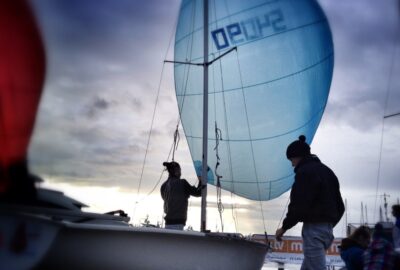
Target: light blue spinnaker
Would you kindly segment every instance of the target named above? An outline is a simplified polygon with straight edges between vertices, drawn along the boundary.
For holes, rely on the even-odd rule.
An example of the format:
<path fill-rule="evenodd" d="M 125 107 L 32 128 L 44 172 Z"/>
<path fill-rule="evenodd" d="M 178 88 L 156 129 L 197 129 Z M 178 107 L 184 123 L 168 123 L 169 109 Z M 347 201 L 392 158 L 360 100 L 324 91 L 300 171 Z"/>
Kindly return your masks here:
<path fill-rule="evenodd" d="M 289 189 L 293 182 L 293 169 L 285 155 L 287 145 L 302 134 L 306 135 L 308 143 L 312 141 L 326 105 L 332 77 L 334 56 L 332 38 L 328 22 L 319 5 L 313 0 L 233 0 L 227 1 L 209 0 L 209 61 L 236 46 L 237 50 L 226 55 L 209 66 L 209 121 L 208 144 L 208 163 L 213 173 L 216 164 L 215 145 L 215 122 L 221 131 L 223 140 L 219 142 L 220 165 L 217 173 L 222 176 L 221 182 L 222 188 L 244 197 L 255 200 L 269 200 L 277 197 Z M 203 70 L 201 66 L 175 64 L 175 80 L 176 94 L 185 133 L 195 166 L 201 166 L 202 148 L 202 134 Z M 175 61 L 203 63 L 203 0 L 187 0 L 182 2 L 176 34 L 175 45 Z M 215 185 L 217 177 L 209 173 L 208 182 Z"/>

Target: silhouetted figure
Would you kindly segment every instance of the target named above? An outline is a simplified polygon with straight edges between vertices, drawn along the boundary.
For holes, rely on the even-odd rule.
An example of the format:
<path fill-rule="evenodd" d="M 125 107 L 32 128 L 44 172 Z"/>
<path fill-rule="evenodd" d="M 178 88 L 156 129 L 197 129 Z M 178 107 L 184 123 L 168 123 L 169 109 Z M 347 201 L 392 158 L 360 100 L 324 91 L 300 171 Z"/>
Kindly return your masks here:
<path fill-rule="evenodd" d="M 395 263 L 395 268 L 393 269 L 400 269 L 400 205 L 398 204 L 392 206 L 392 214 L 395 218 L 395 224 L 393 228 L 392 234 L 394 247 L 395 251 L 395 260 L 394 265 Z"/>
<path fill-rule="evenodd" d="M 342 239 L 340 250 L 340 255 L 343 261 L 345 262 L 347 270 L 363 270 L 363 264 L 364 266 L 363 258 L 363 254 L 370 242 L 371 238 L 371 234 L 370 229 L 366 226 L 360 226 L 347 238 Z"/>
<path fill-rule="evenodd" d="M 393 270 L 394 256 L 393 246 L 384 236 L 384 230 L 382 224 L 377 223 L 374 228 L 373 239 L 371 243 L 366 250 L 364 254 L 364 270 Z"/>
<path fill-rule="evenodd" d="M 169 175 L 168 180 L 162 184 L 161 189 L 161 195 L 164 201 L 165 224 L 166 224 L 165 228 L 170 229 L 183 230 L 186 223 L 187 218 L 188 200 L 191 195 L 197 197 L 201 196 L 201 180 L 197 187 L 190 185 L 185 179 L 181 179 L 181 169 L 179 163 L 172 161 L 174 162 L 164 162 L 163 165 L 167 168 Z"/>
<path fill-rule="evenodd" d="M 290 201 L 287 214 L 282 226 L 276 232 L 276 239 L 279 241 L 285 232 L 294 226 L 299 222 L 303 222 L 302 234 L 304 258 L 301 269 L 317 270 L 326 268 L 326 262 L 325 253 L 332 243 L 334 238 L 333 233 L 333 228 L 340 220 L 344 212 L 344 204 L 340 192 L 338 180 L 333 171 L 321 162 L 318 157 L 310 154 L 310 147 L 306 142 L 305 136 L 301 135 L 298 140 L 294 141 L 288 146 L 286 154 L 288 159 L 291 161 L 295 172 L 295 180 L 291 190 Z"/>
<path fill-rule="evenodd" d="M 394 247 L 397 251 L 398 248 L 400 253 L 400 205 L 398 204 L 392 206 L 392 214 L 395 218 L 395 224 L 393 228 L 393 237 Z"/>

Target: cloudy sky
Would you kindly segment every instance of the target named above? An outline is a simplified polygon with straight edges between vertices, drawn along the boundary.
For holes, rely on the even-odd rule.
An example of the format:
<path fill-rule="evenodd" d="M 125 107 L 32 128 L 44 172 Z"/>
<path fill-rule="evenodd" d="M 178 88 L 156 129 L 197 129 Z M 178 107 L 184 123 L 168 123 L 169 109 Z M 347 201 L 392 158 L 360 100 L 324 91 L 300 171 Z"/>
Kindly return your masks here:
<path fill-rule="evenodd" d="M 122 208 L 131 215 L 133 223 L 142 222 L 147 214 L 152 223 L 162 222 L 162 202 L 159 195 L 159 180 L 163 181 L 167 175 L 162 174 L 162 162 L 166 160 L 173 140 L 173 133 L 178 120 L 178 113 L 174 91 L 172 65 L 163 65 L 163 60 L 173 58 L 173 38 L 180 2 L 176 0 L 84 0 L 31 0 L 42 31 L 47 53 L 47 77 L 29 153 L 31 170 L 46 179 L 43 186 L 59 189 L 91 206 L 90 210 L 103 212 Z M 349 206 L 347 218 L 351 222 L 360 222 L 360 203 L 367 205 L 368 221 L 372 222 L 379 217 L 378 209 L 382 202 L 381 194 L 389 194 L 389 204 L 395 203 L 400 196 L 399 168 L 400 150 L 400 116 L 383 120 L 383 116 L 400 112 L 400 39 L 399 9 L 397 0 L 376 1 L 372 0 L 319 0 L 332 28 L 335 51 L 335 64 L 332 85 L 327 107 L 311 148 L 339 177 L 343 194 Z M 260 233 L 264 230 L 259 203 L 223 192 L 225 230 L 246 233 Z M 274 233 L 284 212 L 288 197 L 287 193 L 276 199 L 263 203 L 267 231 Z M 176 156 L 182 165 L 184 177 L 194 184 L 196 180 L 187 145 L 182 135 Z M 210 187 L 208 224 L 211 230 L 220 229 L 219 217 L 216 208 L 214 187 Z M 199 228 L 199 200 L 191 198 L 188 225 Z M 143 175 L 142 169 L 158 88 L 160 92 Z M 336 229 L 338 234 L 344 234 L 344 225 L 340 224 Z M 290 234 L 298 234 L 298 226 Z"/>

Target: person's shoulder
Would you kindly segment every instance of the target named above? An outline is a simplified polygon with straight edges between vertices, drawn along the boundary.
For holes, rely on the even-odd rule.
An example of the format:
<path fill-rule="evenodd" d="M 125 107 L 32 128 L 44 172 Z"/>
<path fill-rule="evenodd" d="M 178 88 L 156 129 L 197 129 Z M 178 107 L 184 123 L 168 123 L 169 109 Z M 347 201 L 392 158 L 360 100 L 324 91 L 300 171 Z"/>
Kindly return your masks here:
<path fill-rule="evenodd" d="M 166 182 L 165 182 L 161 185 L 160 190 L 161 191 L 159 192 L 164 193 L 166 189 Z"/>
<path fill-rule="evenodd" d="M 188 181 L 185 179 L 181 179 L 181 183 L 186 185 L 190 185 Z"/>
<path fill-rule="evenodd" d="M 320 160 L 317 156 L 315 156 L 311 158 L 310 161 L 305 164 L 304 169 L 314 171 L 324 172 L 334 174 L 333 170 L 327 165 Z"/>

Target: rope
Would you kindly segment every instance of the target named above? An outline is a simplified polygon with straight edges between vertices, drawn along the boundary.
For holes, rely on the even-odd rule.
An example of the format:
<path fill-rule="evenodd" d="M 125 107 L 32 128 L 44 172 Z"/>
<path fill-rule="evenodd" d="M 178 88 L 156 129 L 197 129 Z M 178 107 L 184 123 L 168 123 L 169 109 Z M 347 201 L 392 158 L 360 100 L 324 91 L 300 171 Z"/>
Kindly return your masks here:
<path fill-rule="evenodd" d="M 150 127 L 150 131 L 148 135 L 147 140 L 145 154 L 142 164 L 141 170 L 138 187 L 136 195 L 136 198 L 140 197 L 139 196 L 142 182 L 143 178 L 144 170 L 147 159 L 148 151 L 154 123 L 157 106 L 158 104 L 161 87 L 164 72 L 165 64 L 164 61 L 162 67 L 159 82 L 157 89 L 157 93 L 155 103 L 153 110 L 152 118 Z M 167 49 L 165 53 L 164 60 L 166 59 L 171 46 L 172 41 L 175 31 L 173 30 L 170 36 Z M 133 210 L 132 219 L 133 220 L 135 215 L 136 209 L 137 204 L 139 203 L 138 199 L 137 199 Z M 176 28 L 177 24 L 177 16 L 176 17 L 173 29 L 177 29 Z M 157 186 L 159 182 L 157 182 L 156 186 Z"/>
<path fill-rule="evenodd" d="M 141 173 L 140 176 L 139 183 L 137 191 L 137 198 L 139 197 L 139 193 L 140 191 L 141 185 L 143 178 L 144 170 L 147 158 L 150 141 L 151 135 L 152 133 L 155 116 L 157 105 L 158 103 L 161 86 L 161 83 L 163 75 L 165 65 L 164 63 L 162 69 L 161 73 L 161 77 L 159 83 L 156 99 L 152 117 L 150 131 L 148 135 L 146 146 L 145 154 L 144 159 L 142 163 Z M 133 213 L 132 219 L 133 219 L 135 214 L 136 208 L 138 201 L 136 201 Z"/>
<path fill-rule="evenodd" d="M 217 178 L 216 187 L 216 192 L 217 198 L 216 202 L 220 220 L 221 228 L 222 232 L 224 232 L 224 227 L 223 218 L 222 214 L 224 210 L 224 207 L 222 201 L 222 194 L 221 181 L 219 180 L 223 177 L 218 173 L 218 167 L 220 166 L 219 145 L 220 140 L 222 140 L 222 131 L 218 128 L 217 123 L 217 111 L 216 94 L 215 96 L 216 90 L 216 83 L 215 74 L 216 70 L 213 64 L 215 61 L 219 61 L 221 56 L 220 52 L 215 52 L 213 46 L 211 54 L 213 60 L 209 64 L 212 69 L 212 78 L 214 94 L 213 99 L 214 109 L 215 131 L 215 145 L 214 149 L 216 156 L 216 162 L 214 172 Z M 216 14 L 215 1 L 213 1 L 213 6 L 212 11 L 214 11 L 213 15 L 216 19 Z M 215 20 L 217 25 L 216 26 L 218 29 L 218 22 L 219 21 Z"/>
<path fill-rule="evenodd" d="M 286 203 L 285 208 L 284 208 L 280 219 L 278 224 L 277 229 L 280 228 L 283 218 L 283 217 L 286 212 L 286 210 L 288 206 L 290 199 L 290 197 L 289 197 Z"/>
<path fill-rule="evenodd" d="M 388 103 L 389 97 L 389 92 L 390 90 L 393 73 L 394 65 L 396 57 L 395 57 L 397 53 L 397 46 L 399 42 L 400 36 L 400 34 L 398 34 L 395 40 L 394 45 L 393 51 L 391 55 L 391 62 L 389 70 L 388 81 L 386 92 L 385 102 L 384 104 L 383 115 L 385 115 Z M 385 116 L 382 121 L 382 126 L 381 131 L 379 159 L 378 163 L 377 180 L 375 193 L 375 197 L 373 221 L 375 219 L 377 200 L 379 189 L 380 175 L 381 167 L 382 153 L 384 138 L 383 133 L 384 135 L 385 123 Z"/>
<path fill-rule="evenodd" d="M 174 161 L 176 151 L 178 147 L 180 139 L 179 130 L 179 124 L 181 119 L 180 117 L 182 112 L 186 94 L 189 74 L 190 68 L 189 64 L 188 67 L 184 69 L 184 76 L 187 79 L 183 81 L 182 87 L 184 87 L 183 99 L 180 107 L 178 103 L 179 112 L 179 116 L 177 122 L 176 128 L 174 134 L 174 140 L 172 144 L 168 155 L 167 160 L 168 161 L 172 152 L 172 161 Z M 144 161 L 142 166 L 142 170 L 137 194 L 139 195 L 144 168 L 146 161 L 149 144 L 150 139 L 153 128 L 153 125 L 156 107 L 157 107 L 160 89 L 161 81 L 160 79 L 159 89 L 158 87 L 157 97 L 154 110 L 153 115 L 152 121 L 148 138 L 148 142 L 146 147 L 146 151 Z M 152 194 L 160 183 L 164 173 L 166 169 L 163 169 L 158 180 L 151 190 L 141 199 L 136 201 L 132 219 L 133 219 L 135 212 L 137 204 L 141 203 L 145 199 Z M 188 45 L 186 49 L 186 58 L 192 54 L 193 48 L 193 35 L 191 38 L 191 42 L 188 42 Z M 166 59 L 171 43 L 173 35 L 171 35 L 166 55 L 165 55 L 164 59 Z M 195 16 L 192 16 L 192 20 L 191 24 L 193 29 L 194 22 L 195 20 Z M 163 70 L 162 68 L 161 79 L 163 76 L 165 62 L 164 60 Z M 195 6 L 194 4 L 192 10 L 195 15 Z M 176 20 L 174 29 L 176 29 L 177 22 Z"/>
<path fill-rule="evenodd" d="M 228 157 L 227 155 L 228 160 L 227 162 L 229 169 L 231 181 L 231 193 L 230 191 L 232 201 L 231 206 L 231 213 L 235 228 L 235 232 L 237 232 L 238 224 L 236 209 L 236 205 L 234 196 L 235 188 L 233 180 L 234 176 L 233 172 L 232 163 L 231 148 L 230 141 L 228 124 L 227 115 L 227 110 L 225 94 L 225 90 L 222 67 L 221 59 L 218 60 L 219 66 L 219 70 L 221 81 L 222 96 L 224 124 L 225 136 L 227 139 L 225 141 L 227 145 L 227 151 Z M 214 7 L 214 15 L 216 18 L 216 13 L 215 0 L 213 1 Z M 228 10 L 226 1 L 224 1 L 225 6 L 228 14 L 229 14 L 229 10 Z M 218 29 L 218 21 L 216 21 L 216 26 Z M 213 64 L 213 73 L 215 70 Z M 218 52 L 219 56 L 222 53 Z M 214 81 L 215 83 L 215 79 L 213 77 Z M 214 95 L 215 97 L 215 90 Z M 215 98 L 214 103 L 215 105 Z M 215 89 L 215 84 L 214 87 Z M 216 120 L 216 115 L 215 118 Z"/>
<path fill-rule="evenodd" d="M 182 87 L 184 90 L 183 94 L 182 103 L 180 107 L 178 103 L 179 115 L 178 123 L 179 125 L 180 117 L 184 108 L 184 104 L 186 96 L 187 87 L 189 78 L 189 74 L 191 66 L 192 65 L 185 65 L 185 70 L 184 68 L 183 77 L 187 79 L 186 80 L 182 80 Z M 186 50 L 186 61 L 189 62 L 188 60 L 188 56 L 192 56 L 194 40 L 194 38 L 192 34 L 190 42 L 188 42 Z M 195 5 L 193 5 L 192 10 L 192 15 L 193 13 L 191 24 L 191 29 L 195 28 L 194 27 L 195 17 L 196 19 Z"/>
<path fill-rule="evenodd" d="M 220 218 L 220 219 L 222 231 L 223 233 L 224 229 L 222 214 L 224 210 L 224 207 L 222 203 L 221 187 L 221 183 L 220 180 L 222 176 L 218 174 L 218 168 L 220 164 L 219 149 L 219 141 L 222 140 L 222 134 L 221 130 L 217 127 L 217 122 L 215 122 L 215 140 L 216 144 L 214 149 L 216 153 L 216 159 L 217 161 L 215 167 L 215 174 L 217 178 L 216 193 L 217 191 L 217 206 Z"/>
<path fill-rule="evenodd" d="M 144 196 L 139 200 L 138 199 L 135 203 L 134 212 L 133 210 L 132 221 L 134 217 L 137 205 L 139 204 L 148 197 L 152 194 L 161 181 L 162 178 L 165 171 L 165 169 L 163 169 L 158 180 L 151 190 Z M 169 160 L 169 158 L 172 152 L 174 145 L 175 144 L 172 144 L 168 155 L 167 160 Z"/>
<path fill-rule="evenodd" d="M 252 137 L 251 130 L 249 124 L 249 119 L 246 101 L 246 98 L 244 92 L 243 85 L 243 81 L 240 63 L 238 54 L 239 54 L 238 50 L 236 50 L 236 55 L 239 71 L 239 75 L 241 84 L 242 96 L 243 96 L 245 113 L 248 132 L 250 138 L 250 142 L 252 157 L 253 164 L 257 182 L 257 187 L 259 200 L 262 217 L 265 234 L 266 234 L 266 226 L 262 201 L 261 200 L 261 192 L 259 183 L 258 178 L 258 174 L 255 159 L 254 149 L 252 141 L 251 142 Z"/>
<path fill-rule="evenodd" d="M 175 153 L 176 149 L 177 150 L 179 143 L 180 139 L 179 130 L 179 119 L 178 121 L 178 125 L 177 123 L 176 129 L 174 133 L 173 152 L 172 150 L 172 161 L 174 161 Z"/>

